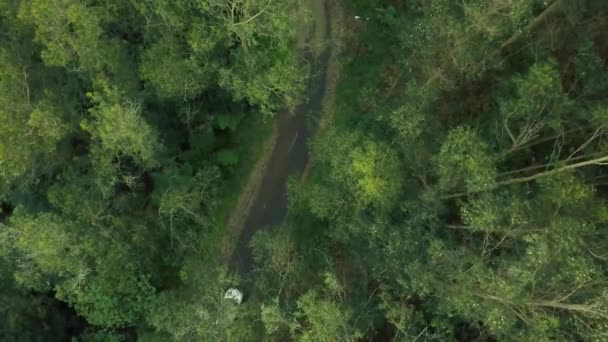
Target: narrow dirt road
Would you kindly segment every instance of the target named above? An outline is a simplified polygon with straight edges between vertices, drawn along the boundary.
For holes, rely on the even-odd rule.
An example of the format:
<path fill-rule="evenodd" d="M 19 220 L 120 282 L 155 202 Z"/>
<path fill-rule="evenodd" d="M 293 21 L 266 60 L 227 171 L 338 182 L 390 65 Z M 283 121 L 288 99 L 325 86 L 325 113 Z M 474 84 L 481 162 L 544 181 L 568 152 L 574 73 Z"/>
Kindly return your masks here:
<path fill-rule="evenodd" d="M 241 229 L 237 244 L 231 259 L 231 268 L 237 271 L 247 280 L 250 276 L 253 269 L 253 258 L 249 244 L 252 237 L 259 230 L 282 223 L 287 213 L 287 195 L 286 182 L 289 176 L 302 174 L 309 160 L 307 143 L 316 129 L 318 118 L 321 113 L 324 96 L 326 89 L 327 68 L 331 52 L 331 44 L 327 44 L 331 36 L 329 5 L 330 0 L 306 0 L 311 2 L 313 8 L 314 30 L 310 34 L 308 40 L 310 47 L 310 51 L 305 53 L 305 58 L 311 62 L 310 76 L 307 92 L 307 101 L 296 107 L 294 111 L 281 113 L 277 119 L 277 138 L 266 168 L 265 173 L 254 201 Z M 321 54 L 315 55 L 314 46 L 321 47 Z"/>

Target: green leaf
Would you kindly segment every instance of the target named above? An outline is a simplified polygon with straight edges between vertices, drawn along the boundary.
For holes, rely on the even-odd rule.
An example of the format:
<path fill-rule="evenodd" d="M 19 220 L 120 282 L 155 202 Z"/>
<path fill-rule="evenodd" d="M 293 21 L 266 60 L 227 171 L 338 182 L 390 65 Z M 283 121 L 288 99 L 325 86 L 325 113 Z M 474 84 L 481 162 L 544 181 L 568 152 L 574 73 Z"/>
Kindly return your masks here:
<path fill-rule="evenodd" d="M 239 160 L 239 156 L 238 153 L 231 149 L 223 149 L 219 151 L 218 151 L 216 155 L 216 158 L 219 164 L 225 167 L 233 167 L 237 165 Z"/>

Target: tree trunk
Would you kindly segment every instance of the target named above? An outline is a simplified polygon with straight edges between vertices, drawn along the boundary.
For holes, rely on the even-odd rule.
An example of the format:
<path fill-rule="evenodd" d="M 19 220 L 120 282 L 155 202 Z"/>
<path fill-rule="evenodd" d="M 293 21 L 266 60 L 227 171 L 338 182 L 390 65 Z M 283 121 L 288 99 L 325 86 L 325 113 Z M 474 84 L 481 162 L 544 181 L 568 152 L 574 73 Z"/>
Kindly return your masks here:
<path fill-rule="evenodd" d="M 494 183 L 494 184 L 484 189 L 474 191 L 457 193 L 443 196 L 439 197 L 442 199 L 448 199 L 466 196 L 470 194 L 493 190 L 499 187 L 506 185 L 529 182 L 540 178 L 553 175 L 569 170 L 576 169 L 582 167 L 593 165 L 599 165 L 608 162 L 608 156 L 604 155 L 604 156 L 598 158 L 585 161 L 577 163 L 567 165 L 526 177 L 522 177 L 510 179 Z"/>
<path fill-rule="evenodd" d="M 597 309 L 596 305 L 590 304 L 577 304 L 563 303 L 558 301 L 550 300 L 539 300 L 534 302 L 535 305 L 542 307 L 551 308 L 583 314 L 583 315 L 601 317 L 608 320 L 608 314 Z"/>
<path fill-rule="evenodd" d="M 537 29 L 543 24 L 545 24 L 550 17 L 555 14 L 561 11 L 561 6 L 564 0 L 556 0 L 533 20 L 523 31 L 519 31 L 502 44 L 500 49 L 503 53 L 508 52 L 514 43 L 521 39 L 524 34 L 533 32 Z"/>

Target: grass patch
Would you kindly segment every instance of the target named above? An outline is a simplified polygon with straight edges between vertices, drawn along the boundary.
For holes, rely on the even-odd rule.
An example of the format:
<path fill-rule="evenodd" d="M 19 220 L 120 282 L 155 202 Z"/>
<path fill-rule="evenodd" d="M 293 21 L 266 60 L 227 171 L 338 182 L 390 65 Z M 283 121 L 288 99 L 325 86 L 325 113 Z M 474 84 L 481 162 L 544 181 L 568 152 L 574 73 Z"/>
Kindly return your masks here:
<path fill-rule="evenodd" d="M 391 101 L 388 101 L 391 89 L 397 86 L 398 77 L 402 63 L 403 52 L 399 47 L 395 47 L 395 41 L 390 39 L 378 39 L 378 37 L 389 37 L 393 29 L 387 22 L 388 13 L 380 13 L 366 1 L 358 0 L 350 2 L 345 2 L 340 9 L 342 13 L 340 26 L 334 28 L 334 35 L 340 38 L 341 49 L 339 58 L 341 69 L 340 77 L 336 87 L 334 121 L 334 125 L 357 125 L 366 120 L 374 120 L 372 113 L 377 113 Z M 357 15 L 361 19 L 354 19 Z"/>
<path fill-rule="evenodd" d="M 223 202 L 224 209 L 217 212 L 222 212 L 223 222 L 234 205 L 235 205 L 242 191 L 247 184 L 254 165 L 262 155 L 267 141 L 271 137 L 272 131 L 272 121 L 261 115 L 252 115 L 243 119 L 239 126 L 232 136 L 232 140 L 237 147 L 236 151 L 239 158 L 238 162 L 234 167 L 231 175 L 226 183 L 226 193 Z"/>
<path fill-rule="evenodd" d="M 256 163 L 263 155 L 268 141 L 272 135 L 272 120 L 260 114 L 247 115 L 239 124 L 235 131 L 231 135 L 230 140 L 238 159 L 235 165 L 230 168 L 229 176 L 225 179 L 221 194 L 219 201 L 219 206 L 215 209 L 213 219 L 216 228 L 206 234 L 205 235 L 204 241 L 200 241 L 205 259 L 218 256 L 222 245 L 223 237 L 231 211 L 235 208 L 240 196 L 247 185 Z"/>

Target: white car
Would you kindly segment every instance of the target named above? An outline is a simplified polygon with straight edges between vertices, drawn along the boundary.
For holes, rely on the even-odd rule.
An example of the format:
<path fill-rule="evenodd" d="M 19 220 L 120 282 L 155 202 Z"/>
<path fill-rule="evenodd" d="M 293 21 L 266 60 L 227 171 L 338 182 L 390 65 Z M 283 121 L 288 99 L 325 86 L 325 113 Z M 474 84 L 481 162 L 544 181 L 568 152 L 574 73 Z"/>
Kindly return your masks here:
<path fill-rule="evenodd" d="M 229 288 L 226 292 L 224 296 L 225 299 L 229 299 L 234 301 L 235 303 L 240 304 L 242 303 L 243 297 L 243 293 L 239 290 L 235 288 Z"/>

